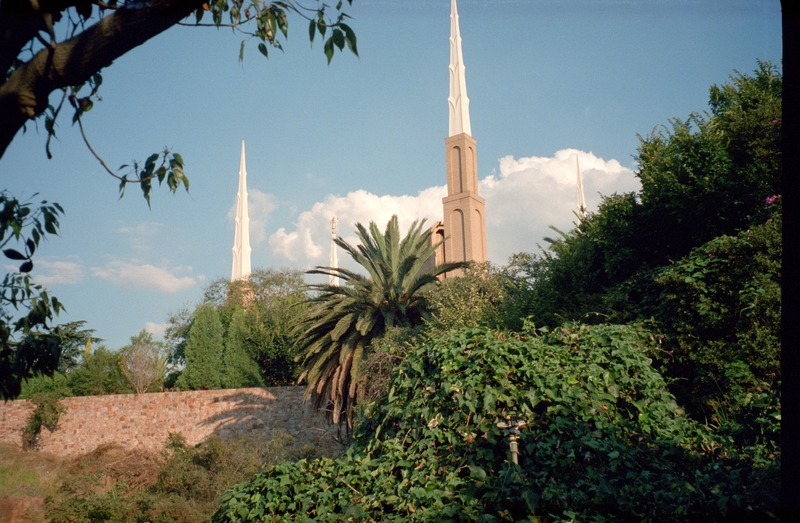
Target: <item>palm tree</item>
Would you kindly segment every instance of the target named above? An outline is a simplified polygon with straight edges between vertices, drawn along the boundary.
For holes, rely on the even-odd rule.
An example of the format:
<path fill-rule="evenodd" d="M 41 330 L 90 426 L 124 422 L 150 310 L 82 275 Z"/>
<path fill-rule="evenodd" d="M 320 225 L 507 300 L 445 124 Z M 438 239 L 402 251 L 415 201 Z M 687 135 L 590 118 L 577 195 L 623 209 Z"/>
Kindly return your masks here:
<path fill-rule="evenodd" d="M 343 415 L 350 429 L 358 384 L 360 363 L 370 349 L 370 342 L 383 334 L 388 327 L 419 325 L 428 315 L 425 302 L 418 291 L 427 285 L 436 284 L 437 276 L 452 270 L 466 267 L 466 263 L 446 263 L 423 272 L 424 264 L 434 253 L 439 244 L 431 245 L 431 229 L 423 230 L 424 221 L 415 221 L 401 242 L 397 216 L 394 215 L 382 234 L 374 222 L 370 222 L 369 233 L 360 223 L 356 223 L 357 235 L 362 243 L 355 248 L 339 237 L 335 242 L 368 272 L 368 278 L 343 268 L 317 267 L 307 273 L 336 276 L 344 285 L 316 284 L 308 286 L 317 293 L 306 302 L 311 305 L 300 318 L 295 328 L 299 358 L 303 358 L 303 371 L 298 382 L 306 380 L 307 386 L 304 397 L 313 399 L 316 408 L 328 408 L 332 422 L 338 424 Z"/>

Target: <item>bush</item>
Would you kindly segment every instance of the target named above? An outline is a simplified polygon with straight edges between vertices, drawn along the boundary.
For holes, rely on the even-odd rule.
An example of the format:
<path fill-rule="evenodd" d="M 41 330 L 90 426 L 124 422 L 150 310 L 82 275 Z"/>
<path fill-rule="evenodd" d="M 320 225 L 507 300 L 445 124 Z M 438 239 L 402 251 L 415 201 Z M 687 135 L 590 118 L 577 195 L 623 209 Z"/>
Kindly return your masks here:
<path fill-rule="evenodd" d="M 32 399 L 35 394 L 42 392 L 46 392 L 56 394 L 62 397 L 68 397 L 73 395 L 67 378 L 64 374 L 55 371 L 52 376 L 41 375 L 25 380 L 22 385 L 19 399 Z"/>
<path fill-rule="evenodd" d="M 487 261 L 486 263 L 473 263 L 458 277 L 448 278 L 437 285 L 432 285 L 423 290 L 423 295 L 432 317 L 428 322 L 428 329 L 440 334 L 458 327 L 467 327 L 486 326 L 499 329 L 505 324 L 501 308 L 507 296 L 505 276 Z"/>
<path fill-rule="evenodd" d="M 66 375 L 68 384 L 74 396 L 85 396 L 111 394 L 121 394 L 134 392 L 121 370 L 121 353 L 113 352 L 102 346 L 89 353 L 84 355 L 82 363 Z"/>
<path fill-rule="evenodd" d="M 288 436 L 280 436 L 268 441 L 253 437 L 223 439 L 214 436 L 191 448 L 180 434 L 170 434 L 162 454 L 156 455 L 122 449 L 118 446 L 105 446 L 75 460 L 70 468 L 57 496 L 47 502 L 46 516 L 54 523 L 94 523 L 98 522 L 119 523 L 205 523 L 219 506 L 217 496 L 232 485 L 252 477 L 276 462 L 293 456 L 287 446 Z M 304 447 L 298 451 L 308 456 L 317 456 Z"/>
<path fill-rule="evenodd" d="M 60 400 L 63 396 L 57 391 L 53 392 L 38 392 L 34 394 L 31 399 L 35 406 L 36 406 L 29 419 L 23 432 L 23 449 L 35 448 L 38 442 L 38 438 L 41 433 L 42 427 L 44 427 L 51 431 L 56 430 L 60 415 L 64 412 L 64 408 L 60 404 Z"/>
<path fill-rule="evenodd" d="M 387 398 L 366 408 L 355 433 L 353 445 L 342 458 L 281 464 L 222 495 L 223 504 L 212 520 L 216 523 L 246 521 L 479 521 L 558 521 L 569 519 L 596 521 L 681 521 L 698 517 L 720 518 L 749 506 L 758 515 L 776 506 L 779 463 L 776 459 L 757 461 L 684 415 L 659 374 L 652 368 L 649 355 L 658 350 L 656 338 L 641 327 L 573 325 L 548 333 L 527 328 L 521 336 L 482 328 L 461 330 L 411 351 L 395 371 Z M 526 422 L 520 441 L 520 467 L 510 463 L 507 434 L 496 425 L 511 414 Z"/>

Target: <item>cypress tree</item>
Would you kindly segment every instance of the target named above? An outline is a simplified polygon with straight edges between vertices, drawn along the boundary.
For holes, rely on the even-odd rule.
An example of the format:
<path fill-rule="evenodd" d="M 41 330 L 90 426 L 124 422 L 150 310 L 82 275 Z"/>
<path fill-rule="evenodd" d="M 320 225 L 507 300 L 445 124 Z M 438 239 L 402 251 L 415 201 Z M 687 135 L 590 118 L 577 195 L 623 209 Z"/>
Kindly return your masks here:
<path fill-rule="evenodd" d="M 186 390 L 200 390 L 219 389 L 222 384 L 223 335 L 224 331 L 217 309 L 210 302 L 202 305 L 195 311 L 193 321 L 186 340 L 185 353 L 186 367 L 176 383 L 179 388 Z"/>
<path fill-rule="evenodd" d="M 222 385 L 226 388 L 237 388 L 265 386 L 258 364 L 250 357 L 246 350 L 248 330 L 245 321 L 244 311 L 238 307 L 233 313 L 226 338 L 223 359 L 223 368 Z"/>

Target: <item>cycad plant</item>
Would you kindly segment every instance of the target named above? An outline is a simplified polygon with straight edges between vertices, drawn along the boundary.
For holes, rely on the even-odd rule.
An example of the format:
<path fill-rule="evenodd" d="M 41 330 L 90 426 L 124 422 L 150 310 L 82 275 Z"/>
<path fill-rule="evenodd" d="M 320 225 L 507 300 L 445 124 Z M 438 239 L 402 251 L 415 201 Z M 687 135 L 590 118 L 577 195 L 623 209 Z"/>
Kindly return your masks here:
<path fill-rule="evenodd" d="M 309 285 L 315 295 L 307 301 L 310 305 L 294 326 L 299 358 L 303 358 L 303 371 L 298 381 L 307 381 L 305 397 L 313 400 L 315 407 L 327 409 L 333 422 L 337 424 L 344 419 L 351 428 L 361 360 L 369 353 L 371 340 L 382 335 L 388 327 L 414 326 L 421 323 L 428 315 L 424 299 L 419 292 L 425 286 L 435 284 L 438 276 L 452 270 L 466 267 L 466 263 L 446 263 L 423 271 L 423 267 L 439 245 L 431 243 L 431 229 L 423 230 L 424 221 L 415 221 L 405 237 L 401 241 L 397 215 L 390 219 L 384 234 L 373 221 L 368 230 L 361 224 L 356 223 L 357 235 L 362 244 L 355 247 L 338 237 L 335 242 L 368 272 L 368 277 L 343 268 L 319 267 L 307 273 L 334 276 L 340 279 L 342 285 L 319 284 Z"/>

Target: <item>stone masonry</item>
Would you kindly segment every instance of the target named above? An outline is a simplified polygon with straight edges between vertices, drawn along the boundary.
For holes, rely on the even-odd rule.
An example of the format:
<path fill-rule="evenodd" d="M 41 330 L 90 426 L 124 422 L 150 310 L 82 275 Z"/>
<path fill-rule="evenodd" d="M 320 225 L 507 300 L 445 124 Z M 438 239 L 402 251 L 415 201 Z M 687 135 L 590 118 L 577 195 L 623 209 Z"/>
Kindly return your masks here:
<path fill-rule="evenodd" d="M 38 447 L 42 451 L 62 456 L 70 456 L 88 453 L 103 444 L 118 443 L 128 448 L 137 448 L 155 451 L 160 450 L 170 433 L 181 433 L 191 446 L 214 434 L 223 437 L 254 434 L 268 437 L 279 432 L 292 436 L 292 446 L 299 449 L 308 443 L 327 455 L 340 451 L 342 447 L 335 439 L 337 428 L 327 423 L 323 413 L 314 410 L 309 403 L 302 403 L 303 387 L 272 387 L 218 390 L 115 395 L 65 398 L 60 403 L 65 409 L 55 431 L 42 430 Z M 0 401 L 0 443 L 22 446 L 23 430 L 34 407 L 30 400 Z"/>

